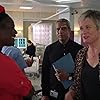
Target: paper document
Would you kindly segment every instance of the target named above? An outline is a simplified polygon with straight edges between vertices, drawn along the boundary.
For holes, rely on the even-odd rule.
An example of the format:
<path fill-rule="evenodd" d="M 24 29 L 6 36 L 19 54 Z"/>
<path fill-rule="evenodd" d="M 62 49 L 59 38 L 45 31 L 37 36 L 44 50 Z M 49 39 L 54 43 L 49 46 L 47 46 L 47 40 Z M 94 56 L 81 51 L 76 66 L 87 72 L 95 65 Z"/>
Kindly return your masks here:
<path fill-rule="evenodd" d="M 52 64 L 55 69 L 58 69 L 63 70 L 68 73 L 73 73 L 74 69 L 74 62 L 72 57 L 70 53 L 68 53 L 68 54 L 57 60 L 57 61 Z"/>

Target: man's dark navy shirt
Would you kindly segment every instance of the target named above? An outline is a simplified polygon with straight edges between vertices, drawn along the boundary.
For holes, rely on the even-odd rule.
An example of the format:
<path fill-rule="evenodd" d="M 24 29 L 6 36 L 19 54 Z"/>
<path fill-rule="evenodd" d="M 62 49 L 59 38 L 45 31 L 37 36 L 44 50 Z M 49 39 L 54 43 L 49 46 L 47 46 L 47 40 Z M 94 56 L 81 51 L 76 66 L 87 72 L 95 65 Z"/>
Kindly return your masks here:
<path fill-rule="evenodd" d="M 84 47 L 75 42 L 69 39 L 69 41 L 64 45 L 62 44 L 58 41 L 55 42 L 48 46 L 47 47 L 45 50 L 44 55 L 42 66 L 42 90 L 43 96 L 49 96 L 50 94 L 50 90 L 52 89 L 56 89 L 59 94 L 65 94 L 65 90 L 62 84 L 61 85 L 61 81 L 60 83 L 55 76 L 55 72 L 52 66 L 53 61 L 54 62 L 63 56 L 68 53 L 71 53 L 72 57 L 74 60 L 75 62 L 75 58 L 78 51 L 82 48 Z"/>

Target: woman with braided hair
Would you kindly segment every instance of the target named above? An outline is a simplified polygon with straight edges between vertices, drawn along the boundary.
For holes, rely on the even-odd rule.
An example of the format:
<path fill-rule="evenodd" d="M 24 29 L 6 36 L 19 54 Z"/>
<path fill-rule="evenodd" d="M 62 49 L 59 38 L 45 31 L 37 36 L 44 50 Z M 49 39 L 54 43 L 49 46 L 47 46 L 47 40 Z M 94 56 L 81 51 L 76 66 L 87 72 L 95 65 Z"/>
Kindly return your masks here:
<path fill-rule="evenodd" d="M 19 67 L 15 62 L 14 60 L 8 57 L 0 52 L 0 100 L 23 100 L 23 96 L 27 96 L 30 92 L 32 90 L 32 86 L 31 82 L 30 82 L 22 71 Z M 5 10 L 4 7 L 0 5 L 0 51 L 4 45 L 9 46 L 14 44 L 14 37 L 15 37 L 17 33 L 15 29 L 14 30 L 14 26 L 15 26 L 13 21 L 11 17 L 6 13 L 5 14 Z"/>

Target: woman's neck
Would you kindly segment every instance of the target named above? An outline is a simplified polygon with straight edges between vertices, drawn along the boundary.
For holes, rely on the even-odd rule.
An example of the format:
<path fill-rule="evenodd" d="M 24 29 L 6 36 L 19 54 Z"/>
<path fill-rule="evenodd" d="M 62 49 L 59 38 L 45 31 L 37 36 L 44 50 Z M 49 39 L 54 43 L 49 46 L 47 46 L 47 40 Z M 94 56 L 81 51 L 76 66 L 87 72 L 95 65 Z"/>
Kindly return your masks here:
<path fill-rule="evenodd" d="M 92 52 L 98 53 L 99 55 L 100 51 L 100 39 L 99 39 L 93 43 L 87 46 L 89 47 L 88 51 L 89 49 L 89 52 L 93 53 Z"/>

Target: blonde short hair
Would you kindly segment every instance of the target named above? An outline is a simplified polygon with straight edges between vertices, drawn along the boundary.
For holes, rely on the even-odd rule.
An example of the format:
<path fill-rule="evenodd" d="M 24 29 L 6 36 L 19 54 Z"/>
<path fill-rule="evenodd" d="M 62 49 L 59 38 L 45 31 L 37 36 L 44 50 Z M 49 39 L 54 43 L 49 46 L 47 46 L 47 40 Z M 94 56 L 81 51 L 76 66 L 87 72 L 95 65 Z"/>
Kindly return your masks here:
<path fill-rule="evenodd" d="M 100 27 L 100 11 L 94 10 L 87 10 L 86 12 L 82 13 L 80 17 L 79 18 L 79 22 L 81 20 L 85 20 L 87 18 L 91 19 L 95 24 L 98 30 Z"/>

